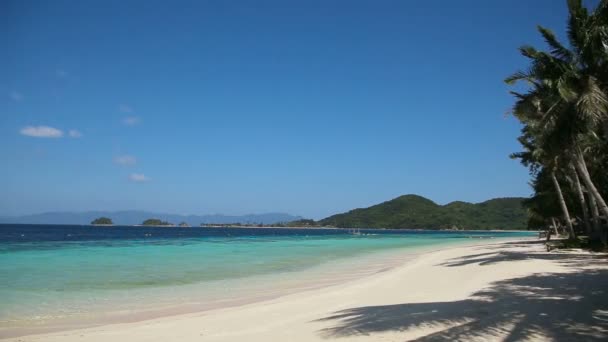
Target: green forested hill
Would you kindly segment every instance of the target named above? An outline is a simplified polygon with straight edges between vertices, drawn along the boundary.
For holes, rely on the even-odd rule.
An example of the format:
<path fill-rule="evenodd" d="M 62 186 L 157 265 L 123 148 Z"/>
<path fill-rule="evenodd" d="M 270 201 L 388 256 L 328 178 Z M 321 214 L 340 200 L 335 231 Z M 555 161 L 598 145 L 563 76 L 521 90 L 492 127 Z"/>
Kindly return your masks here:
<path fill-rule="evenodd" d="M 386 202 L 366 208 L 352 210 L 346 213 L 334 215 L 319 221 L 321 225 L 345 228 L 401 228 L 424 229 L 447 229 L 456 227 L 460 229 L 525 229 L 527 220 L 526 212 L 522 205 L 523 198 L 498 198 L 475 204 L 457 201 L 444 205 L 439 205 L 428 199 L 415 195 L 405 195 Z"/>

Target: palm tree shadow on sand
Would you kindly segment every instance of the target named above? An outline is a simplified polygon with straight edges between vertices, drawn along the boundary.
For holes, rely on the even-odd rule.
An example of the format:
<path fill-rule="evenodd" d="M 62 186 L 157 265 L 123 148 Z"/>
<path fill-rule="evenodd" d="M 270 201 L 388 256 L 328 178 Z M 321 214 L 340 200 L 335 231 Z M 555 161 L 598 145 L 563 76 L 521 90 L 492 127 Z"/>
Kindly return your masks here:
<path fill-rule="evenodd" d="M 393 331 L 405 331 L 418 327 L 441 327 L 440 331 L 417 339 L 417 341 L 446 341 L 500 338 L 505 341 L 519 341 L 541 337 L 561 341 L 608 341 L 608 269 L 578 269 L 569 273 L 538 274 L 496 282 L 487 288 L 475 293 L 468 299 L 450 302 L 419 303 L 361 307 L 342 310 L 318 321 L 333 322 L 334 326 L 320 330 L 321 336 L 328 338 L 343 337 Z M 595 263 L 607 264 L 605 260 L 582 255 L 577 256 L 541 253 L 532 257 L 562 259 L 561 262 L 580 266 Z M 521 260 L 531 256 L 517 255 L 513 252 L 506 256 L 500 253 L 487 254 L 472 256 L 476 263 L 489 264 L 510 260 Z M 454 267 L 468 264 L 462 258 L 446 265 Z"/>
<path fill-rule="evenodd" d="M 517 250 L 518 247 L 526 247 L 532 245 L 544 245 L 544 241 L 526 241 L 524 242 L 509 242 L 494 246 L 484 246 L 479 248 L 485 252 L 476 254 L 469 255 L 465 257 L 453 259 L 441 264 L 441 266 L 455 267 L 476 264 L 483 266 L 495 264 L 502 262 L 532 260 L 546 260 L 553 261 L 565 266 L 579 266 L 608 265 L 608 260 L 605 255 L 598 255 L 578 253 L 558 252 L 545 252 L 533 251 L 535 252 Z M 505 251 L 504 246 L 513 247 Z"/>

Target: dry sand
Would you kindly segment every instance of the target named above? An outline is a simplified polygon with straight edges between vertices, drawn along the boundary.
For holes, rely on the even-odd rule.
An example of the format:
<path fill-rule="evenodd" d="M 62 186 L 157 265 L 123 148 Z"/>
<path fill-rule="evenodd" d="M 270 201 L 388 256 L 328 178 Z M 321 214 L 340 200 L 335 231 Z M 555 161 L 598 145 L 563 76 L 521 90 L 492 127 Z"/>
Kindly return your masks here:
<path fill-rule="evenodd" d="M 11 341 L 127 341 L 131 342 L 148 341 L 404 341 L 410 340 L 431 341 L 503 341 L 538 340 L 577 341 L 608 340 L 608 263 L 605 255 L 595 255 L 579 251 L 563 252 L 547 252 L 542 244 L 533 240 L 453 248 L 427 253 L 396 268 L 344 284 L 289 295 L 272 300 L 241 306 L 125 324 L 116 324 L 86 329 L 12 338 Z"/>

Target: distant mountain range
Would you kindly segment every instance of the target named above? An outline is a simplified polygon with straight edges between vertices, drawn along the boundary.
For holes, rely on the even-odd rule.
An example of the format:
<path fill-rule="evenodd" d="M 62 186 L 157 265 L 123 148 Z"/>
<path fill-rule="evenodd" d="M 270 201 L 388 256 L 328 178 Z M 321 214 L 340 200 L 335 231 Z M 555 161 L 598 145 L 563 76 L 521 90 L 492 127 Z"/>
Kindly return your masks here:
<path fill-rule="evenodd" d="M 457 201 L 444 205 L 440 205 L 426 198 L 416 195 L 405 195 L 367 208 L 362 208 L 331 216 L 319 221 L 305 220 L 301 217 L 282 213 L 268 213 L 237 216 L 219 215 L 187 215 L 165 214 L 142 211 L 124 211 L 52 212 L 32 215 L 8 217 L 0 217 L 0 223 L 59 224 L 75 224 L 86 225 L 96 218 L 109 216 L 116 225 L 128 225 L 141 224 L 144 220 L 152 218 L 176 224 L 184 222 L 194 226 L 204 223 L 229 224 L 233 223 L 270 225 L 284 222 L 289 226 L 328 226 L 342 228 L 384 228 L 439 229 L 509 229 L 527 229 L 527 214 L 522 205 L 523 198 L 498 198 L 479 203 L 472 203 Z"/>
<path fill-rule="evenodd" d="M 366 208 L 352 210 L 348 212 L 331 216 L 317 222 L 319 225 L 343 228 L 400 228 L 423 229 L 450 229 L 454 228 L 478 230 L 491 229 L 501 229 L 505 230 L 518 229 L 527 229 L 527 214 L 522 205 L 523 198 L 498 198 L 475 204 L 471 203 L 458 201 L 443 205 L 439 205 L 429 199 L 416 195 L 406 195 Z"/>
<path fill-rule="evenodd" d="M 52 212 L 21 216 L 0 217 L 0 223 L 43 224 L 69 224 L 86 225 L 96 218 L 103 217 L 109 217 L 116 225 L 128 225 L 141 224 L 145 219 L 154 218 L 177 224 L 181 222 L 185 222 L 191 225 L 198 225 L 202 223 L 208 223 L 227 224 L 232 223 L 255 224 L 270 224 L 293 221 L 303 218 L 299 216 L 295 216 L 283 213 L 274 213 L 254 214 L 238 216 L 220 215 L 188 215 L 166 214 L 142 211 L 89 211 L 85 212 Z"/>

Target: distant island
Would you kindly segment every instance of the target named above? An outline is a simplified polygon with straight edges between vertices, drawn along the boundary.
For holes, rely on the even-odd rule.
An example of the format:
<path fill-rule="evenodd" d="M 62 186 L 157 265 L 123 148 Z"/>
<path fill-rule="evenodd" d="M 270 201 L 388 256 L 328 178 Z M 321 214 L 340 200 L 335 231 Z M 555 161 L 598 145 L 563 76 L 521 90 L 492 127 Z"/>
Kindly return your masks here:
<path fill-rule="evenodd" d="M 439 205 L 425 197 L 409 194 L 366 208 L 355 209 L 348 212 L 334 215 L 318 221 L 307 219 L 301 219 L 271 224 L 243 224 L 239 223 L 225 224 L 200 224 L 205 227 L 278 227 L 317 228 L 367 228 L 453 230 L 527 230 L 528 215 L 523 205 L 525 198 L 518 197 L 510 198 L 498 198 L 479 203 L 471 203 L 459 201 L 452 202 L 445 205 Z"/>
<path fill-rule="evenodd" d="M 210 224 L 230 224 L 236 222 L 241 222 L 247 224 L 270 224 L 282 222 L 288 222 L 302 219 L 302 217 L 283 213 L 272 212 L 255 214 L 237 215 L 208 214 L 206 215 L 185 215 L 157 212 L 133 210 L 123 210 L 121 211 L 95 211 L 73 212 L 50 212 L 18 216 L 8 216 L 0 217 L 0 223 L 31 224 L 64 224 L 85 225 L 92 224 L 92 221 L 102 217 L 111 218 L 115 225 L 139 225 L 145 220 L 149 218 L 157 218 L 163 221 L 172 222 L 187 222 L 190 224 L 197 224 L 201 223 Z"/>
<path fill-rule="evenodd" d="M 318 228 L 322 227 L 318 222 L 311 219 L 298 219 L 298 220 L 283 222 L 279 222 L 270 224 L 258 223 L 243 223 L 239 222 L 229 223 L 201 223 L 199 227 L 214 228 L 232 228 L 236 227 L 251 228 L 301 228 L 314 227 Z"/>
<path fill-rule="evenodd" d="M 147 219 L 144 221 L 142 223 L 143 226 L 173 226 L 175 225 L 169 222 L 154 218 L 150 218 L 152 219 Z"/>
<path fill-rule="evenodd" d="M 105 217 L 101 217 L 97 218 L 90 223 L 93 225 L 113 225 L 113 221 L 109 218 Z"/>
<path fill-rule="evenodd" d="M 331 216 L 316 222 L 321 226 L 331 226 L 341 228 L 362 228 L 435 229 L 506 230 L 522 230 L 527 228 L 527 221 L 528 217 L 525 209 L 522 204 L 525 198 L 498 198 L 475 204 L 466 202 L 456 201 L 443 205 L 439 205 L 425 197 L 409 194 L 366 208 L 352 210 L 348 212 Z"/>
<path fill-rule="evenodd" d="M 201 222 L 200 227 L 218 228 L 235 227 L 267 227 L 277 228 L 282 227 L 305 228 L 371 228 L 412 229 L 493 230 L 526 230 L 529 217 L 523 205 L 526 198 L 517 197 L 509 198 L 497 198 L 479 203 L 472 203 L 457 201 L 442 205 L 437 204 L 431 200 L 418 195 L 409 194 L 366 208 L 360 208 L 327 217 L 317 221 L 287 214 L 270 214 L 235 216 L 212 215 L 198 216 L 162 215 L 155 218 L 141 218 L 140 223 L 134 222 L 126 225 L 153 226 L 188 227 L 192 226 L 187 222 Z M 133 213 L 130 221 L 144 213 L 123 211 L 115 213 L 119 219 L 110 215 L 101 215 L 89 223 L 93 225 L 113 225 L 115 221 L 124 226 L 125 213 Z M 33 223 L 58 224 L 53 219 L 43 223 L 37 221 Z M 180 223 L 176 226 L 171 221 Z"/>

